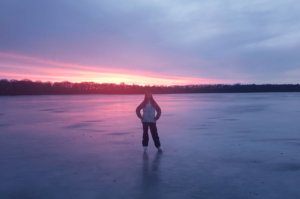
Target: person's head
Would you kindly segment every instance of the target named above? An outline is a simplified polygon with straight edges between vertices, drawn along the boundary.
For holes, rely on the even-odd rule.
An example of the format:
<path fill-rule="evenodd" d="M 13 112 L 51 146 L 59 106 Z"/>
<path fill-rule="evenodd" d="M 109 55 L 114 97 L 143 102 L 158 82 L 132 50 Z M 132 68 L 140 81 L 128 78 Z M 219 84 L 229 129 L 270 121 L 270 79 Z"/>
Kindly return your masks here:
<path fill-rule="evenodd" d="M 152 97 L 152 93 L 149 91 L 148 90 L 145 94 L 145 100 L 149 101 Z"/>
<path fill-rule="evenodd" d="M 156 104 L 155 100 L 154 100 L 151 92 L 149 91 L 148 90 L 145 94 L 145 97 L 143 103 L 142 101 L 142 105 L 143 109 L 149 101 L 150 101 L 150 102 L 152 105 L 153 106 Z"/>

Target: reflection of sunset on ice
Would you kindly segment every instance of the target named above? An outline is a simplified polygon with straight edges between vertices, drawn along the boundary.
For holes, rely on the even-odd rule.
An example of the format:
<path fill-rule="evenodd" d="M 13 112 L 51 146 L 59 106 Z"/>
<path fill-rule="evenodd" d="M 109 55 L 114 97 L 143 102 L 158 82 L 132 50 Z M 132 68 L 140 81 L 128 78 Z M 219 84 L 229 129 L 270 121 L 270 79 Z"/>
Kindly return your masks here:
<path fill-rule="evenodd" d="M 0 130 L 1 135 L 0 166 L 1 175 L 0 182 L 0 198 L 56 198 L 121 198 L 170 198 L 174 199 L 191 198 L 252 198 L 257 196 L 263 198 L 271 198 L 275 195 L 279 198 L 291 198 L 300 196 L 298 185 L 300 181 L 296 174 L 299 170 L 298 153 L 300 106 L 299 107 L 300 93 L 262 93 L 230 94 L 184 94 L 154 95 L 155 99 L 161 108 L 162 114 L 157 123 L 159 137 L 164 148 L 162 153 L 158 152 L 151 138 L 146 153 L 142 146 L 142 125 L 135 112 L 136 106 L 144 99 L 144 95 L 73 95 L 39 96 L 8 96 L 0 98 Z"/>

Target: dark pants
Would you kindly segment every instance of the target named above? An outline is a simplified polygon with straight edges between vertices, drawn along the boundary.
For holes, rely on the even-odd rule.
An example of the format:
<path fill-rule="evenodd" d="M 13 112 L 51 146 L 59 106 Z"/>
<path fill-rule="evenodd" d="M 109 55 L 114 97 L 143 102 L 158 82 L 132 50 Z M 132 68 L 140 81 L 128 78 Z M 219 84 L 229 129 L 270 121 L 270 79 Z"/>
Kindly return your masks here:
<path fill-rule="evenodd" d="M 142 145 L 144 146 L 148 146 L 149 141 L 148 128 L 149 127 L 150 127 L 150 131 L 155 145 L 157 148 L 160 147 L 160 143 L 157 131 L 156 123 L 143 122 L 143 136 Z"/>

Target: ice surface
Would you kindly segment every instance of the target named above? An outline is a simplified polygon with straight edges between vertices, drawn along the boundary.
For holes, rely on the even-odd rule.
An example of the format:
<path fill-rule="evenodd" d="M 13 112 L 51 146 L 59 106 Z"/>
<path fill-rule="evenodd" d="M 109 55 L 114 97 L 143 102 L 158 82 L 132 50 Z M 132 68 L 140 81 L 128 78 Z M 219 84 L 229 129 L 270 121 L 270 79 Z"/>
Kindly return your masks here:
<path fill-rule="evenodd" d="M 142 126 L 135 114 L 135 109 L 143 99 L 143 95 L 78 95 L 56 96 L 26 96 L 0 97 L 0 199 L 16 198 L 27 199 L 39 198 L 48 199 L 139 198 L 143 199 L 230 198 L 246 199 L 250 198 L 275 199 L 290 198 L 288 199 L 300 198 L 300 93 L 249 93 L 247 94 L 187 94 L 153 95 L 162 110 L 162 115 L 157 124 L 159 136 L 164 149 L 163 153 L 158 153 L 151 139 L 147 153 L 143 152 L 141 141 L 142 137 Z"/>

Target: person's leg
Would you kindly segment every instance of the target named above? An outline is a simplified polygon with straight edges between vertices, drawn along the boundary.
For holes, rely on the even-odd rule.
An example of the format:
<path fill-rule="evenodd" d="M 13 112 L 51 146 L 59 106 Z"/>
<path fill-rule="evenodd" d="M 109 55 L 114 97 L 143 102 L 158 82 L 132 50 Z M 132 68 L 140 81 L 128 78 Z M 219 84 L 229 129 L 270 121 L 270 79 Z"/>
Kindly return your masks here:
<path fill-rule="evenodd" d="M 149 123 L 151 134 L 156 147 L 157 147 L 157 148 L 161 146 L 159 138 L 157 131 L 156 123 Z"/>
<path fill-rule="evenodd" d="M 148 132 L 148 128 L 149 124 L 145 122 L 141 123 L 143 124 L 143 137 L 142 144 L 145 148 L 145 145 L 147 148 L 149 140 Z"/>

